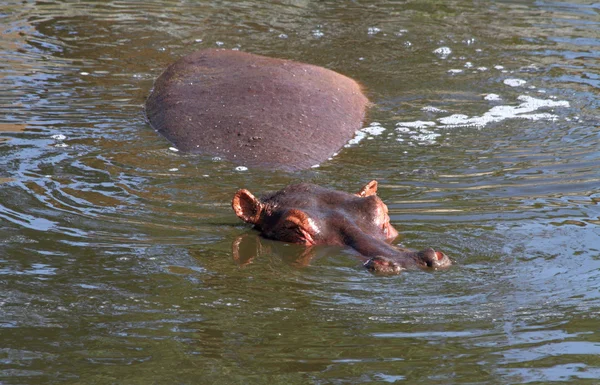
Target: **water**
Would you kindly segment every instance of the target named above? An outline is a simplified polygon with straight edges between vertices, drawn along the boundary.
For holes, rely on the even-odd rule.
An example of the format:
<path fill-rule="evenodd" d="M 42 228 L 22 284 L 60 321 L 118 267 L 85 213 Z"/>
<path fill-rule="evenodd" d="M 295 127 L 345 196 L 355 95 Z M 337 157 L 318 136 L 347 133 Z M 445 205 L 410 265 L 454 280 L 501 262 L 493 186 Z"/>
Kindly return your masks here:
<path fill-rule="evenodd" d="M 395 2 L 373 1 L 339 2 L 278 1 L 270 2 L 80 2 L 74 3 L 44 2 L 4 2 L 0 9 L 0 380 L 5 384 L 92 383 L 351 384 L 374 383 L 597 383 L 600 378 L 600 205 L 599 53 L 600 5 L 592 2 L 502 1 Z M 373 103 L 365 130 L 332 160 L 299 174 L 245 169 L 222 161 L 177 153 L 145 123 L 142 106 L 154 80 L 168 63 L 196 49 L 218 46 L 312 63 L 334 69 L 361 82 Z M 234 192 L 242 187 L 258 193 L 302 180 L 353 192 L 373 178 L 380 182 L 380 196 L 389 205 L 392 222 L 402 233 L 396 243 L 415 248 L 436 246 L 458 262 L 448 271 L 428 273 L 418 271 L 391 277 L 370 276 L 347 249 L 319 248 L 311 261 L 302 247 L 261 240 L 234 216 L 229 203 Z"/>

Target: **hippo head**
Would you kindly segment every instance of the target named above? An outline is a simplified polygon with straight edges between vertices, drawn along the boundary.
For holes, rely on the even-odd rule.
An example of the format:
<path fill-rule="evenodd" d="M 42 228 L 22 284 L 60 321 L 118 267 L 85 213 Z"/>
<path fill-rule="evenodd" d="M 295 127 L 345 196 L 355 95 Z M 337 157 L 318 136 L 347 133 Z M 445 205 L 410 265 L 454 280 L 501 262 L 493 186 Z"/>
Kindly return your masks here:
<path fill-rule="evenodd" d="M 322 244 L 348 246 L 356 250 L 365 258 L 370 258 L 365 265 L 369 270 L 384 273 L 397 272 L 410 266 L 429 267 L 443 267 L 450 264 L 449 259 L 442 253 L 428 249 L 418 252 L 393 247 L 389 243 L 397 237 L 398 233 L 391 224 L 387 207 L 377 195 L 377 181 L 371 181 L 355 194 L 337 191 L 306 183 L 290 185 L 279 191 L 257 198 L 246 189 L 238 190 L 233 199 L 232 206 L 237 216 L 246 222 L 252 224 L 266 238 L 309 246 Z"/>

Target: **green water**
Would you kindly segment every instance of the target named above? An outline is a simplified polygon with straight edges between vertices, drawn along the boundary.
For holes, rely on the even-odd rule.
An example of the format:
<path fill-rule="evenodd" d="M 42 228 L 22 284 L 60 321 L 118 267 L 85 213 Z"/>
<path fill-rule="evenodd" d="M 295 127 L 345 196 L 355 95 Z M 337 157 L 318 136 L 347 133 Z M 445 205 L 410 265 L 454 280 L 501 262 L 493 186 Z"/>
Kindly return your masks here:
<path fill-rule="evenodd" d="M 435 384 L 598 383 L 600 379 L 600 127 L 598 123 L 600 76 L 600 4 L 591 2 L 503 1 L 280 1 L 153 2 L 93 1 L 67 2 L 0 2 L 0 384 L 319 384 L 416 383 Z M 373 104 L 362 140 L 316 168 L 296 173 L 259 170 L 235 171 L 235 164 L 176 152 L 146 124 L 142 107 L 155 79 L 167 64 L 194 50 L 216 46 L 311 63 L 332 69 L 360 81 Z M 449 271 L 429 273 L 416 271 L 388 278 L 370 275 L 349 250 L 332 247 L 318 248 L 308 266 L 304 266 L 302 247 L 263 240 L 234 216 L 229 203 L 238 187 L 258 193 L 301 180 L 353 192 L 372 179 L 380 181 L 379 192 L 401 234 L 396 243 L 415 248 L 430 246 L 443 250 L 457 262 Z M 239 239 L 251 260 L 235 259 Z"/>

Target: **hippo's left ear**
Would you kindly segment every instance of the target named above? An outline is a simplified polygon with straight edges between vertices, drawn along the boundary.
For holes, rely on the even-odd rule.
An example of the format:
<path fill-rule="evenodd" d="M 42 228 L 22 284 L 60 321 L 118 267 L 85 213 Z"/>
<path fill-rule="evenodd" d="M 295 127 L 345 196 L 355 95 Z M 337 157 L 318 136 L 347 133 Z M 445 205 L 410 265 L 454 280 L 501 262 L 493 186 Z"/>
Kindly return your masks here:
<path fill-rule="evenodd" d="M 237 191 L 232 201 L 232 207 L 238 217 L 248 223 L 254 224 L 258 224 L 264 206 L 262 202 L 252 195 L 247 189 L 242 189 Z"/>
<path fill-rule="evenodd" d="M 378 184 L 376 180 L 372 180 L 362 188 L 359 192 L 354 195 L 356 195 L 360 197 L 367 197 L 372 195 L 376 195 L 377 189 Z"/>

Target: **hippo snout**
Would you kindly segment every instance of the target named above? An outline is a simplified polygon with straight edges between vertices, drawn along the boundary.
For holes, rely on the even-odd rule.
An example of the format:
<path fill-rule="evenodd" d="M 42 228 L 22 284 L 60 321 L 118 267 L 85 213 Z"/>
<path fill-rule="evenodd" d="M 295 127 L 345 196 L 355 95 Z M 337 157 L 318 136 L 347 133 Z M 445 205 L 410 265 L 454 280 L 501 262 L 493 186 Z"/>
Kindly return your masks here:
<path fill-rule="evenodd" d="M 449 267 L 452 263 L 450 259 L 447 255 L 440 251 L 436 251 L 432 248 L 427 248 L 422 250 L 417 253 L 418 263 L 423 264 L 430 268 L 436 269 L 441 268 L 445 268 Z"/>
<path fill-rule="evenodd" d="M 375 256 L 366 261 L 363 265 L 366 269 L 374 273 L 388 275 L 397 274 L 406 269 L 401 266 L 401 264 L 389 258 L 382 256 Z"/>

